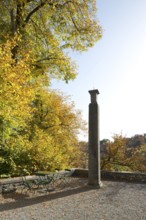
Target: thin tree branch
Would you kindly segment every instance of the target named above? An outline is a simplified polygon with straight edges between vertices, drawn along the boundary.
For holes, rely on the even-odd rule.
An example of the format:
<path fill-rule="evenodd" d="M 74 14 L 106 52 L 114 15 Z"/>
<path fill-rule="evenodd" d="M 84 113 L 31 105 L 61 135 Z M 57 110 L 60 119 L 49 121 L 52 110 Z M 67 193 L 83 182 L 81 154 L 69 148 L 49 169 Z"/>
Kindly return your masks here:
<path fill-rule="evenodd" d="M 41 1 L 40 5 L 39 5 L 30 12 L 27 16 L 24 22 L 23 28 L 24 26 L 25 28 L 25 26 L 29 21 L 33 14 L 36 12 L 45 5 L 48 1 L 49 0 L 45 0 L 44 2 Z M 49 3 L 49 5 L 54 5 L 51 3 Z"/>
<path fill-rule="evenodd" d="M 45 0 L 44 2 L 41 0 L 41 1 L 40 5 L 39 5 L 30 12 L 27 16 L 24 22 L 23 26 L 24 28 L 29 21 L 33 14 L 36 12 L 46 4 L 48 3 L 50 6 L 53 6 L 54 4 L 50 2 L 49 4 L 48 0 Z M 62 4 L 55 4 L 55 7 L 58 8 L 59 6 L 59 8 L 64 6 L 70 3 L 72 3 L 72 1 L 70 0 Z M 31 0 L 28 0 L 28 2 L 31 2 Z"/>

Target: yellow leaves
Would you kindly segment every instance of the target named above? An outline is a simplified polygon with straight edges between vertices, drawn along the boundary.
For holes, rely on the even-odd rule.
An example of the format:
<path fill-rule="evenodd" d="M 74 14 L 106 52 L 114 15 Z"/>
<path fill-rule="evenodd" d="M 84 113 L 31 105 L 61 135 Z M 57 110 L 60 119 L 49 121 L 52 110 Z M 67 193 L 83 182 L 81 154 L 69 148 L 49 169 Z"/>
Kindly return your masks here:
<path fill-rule="evenodd" d="M 5 44 L 1 44 L 0 47 L 1 54 L 0 55 L 0 76 L 1 80 L 0 91 L 0 103 L 2 107 L 0 114 L 1 117 L 5 118 L 5 120 L 11 121 L 12 124 L 20 124 L 18 123 L 24 124 L 26 119 L 27 118 L 31 116 L 31 108 L 30 104 L 32 101 L 34 97 L 35 93 L 35 86 L 32 84 L 31 79 L 32 79 L 30 67 L 29 62 L 30 64 L 30 58 L 29 52 L 26 56 L 22 56 L 21 59 L 17 59 L 17 62 L 16 60 L 12 58 L 12 51 L 13 49 L 20 40 L 22 38 L 18 37 L 17 40 L 15 37 L 13 41 L 7 40 Z"/>
<path fill-rule="evenodd" d="M 37 165 L 36 167 L 41 167 L 43 162 L 43 169 L 47 169 L 64 168 L 69 166 L 75 158 L 73 154 L 77 141 L 77 137 L 76 132 L 80 127 L 82 123 L 82 119 L 78 117 L 78 113 L 74 109 L 73 104 L 68 102 L 67 97 L 63 96 L 63 94 L 58 92 L 50 91 L 40 88 L 37 92 L 33 103 L 34 109 L 33 116 L 29 123 L 27 129 L 29 133 L 30 138 L 29 139 L 32 145 L 32 152 L 33 160 L 36 161 Z M 76 154 L 80 152 L 76 150 Z"/>
<path fill-rule="evenodd" d="M 50 83 L 52 76 L 67 82 L 70 80 L 75 79 L 77 74 L 75 66 L 65 53 L 67 48 L 79 51 L 85 51 L 101 38 L 102 34 L 101 28 L 96 19 L 96 0 L 89 0 L 83 1 L 79 0 L 69 1 L 50 1 L 52 4 L 45 4 L 46 0 L 42 5 L 39 1 L 29 1 L 23 0 L 25 7 L 21 7 L 11 1 L 9 4 L 7 0 L 4 6 L 1 2 L 0 4 L 1 8 L 1 17 L 0 22 L 3 30 L 0 39 L 4 41 L 7 33 L 14 39 L 13 46 L 18 49 L 17 52 L 18 60 L 21 60 L 22 50 L 27 52 L 22 56 L 25 57 L 25 62 L 30 61 L 34 69 L 34 74 L 37 75 L 48 74 L 48 82 Z M 15 19 L 10 19 L 17 14 L 15 14 L 19 7 L 20 7 L 19 16 Z M 31 59 L 26 55 L 29 54 L 28 49 L 32 50 Z M 10 17 L 6 11 L 7 10 L 12 12 Z M 27 67 L 21 65 L 20 70 Z M 10 45 L 7 45 L 8 51 Z M 6 60 L 11 59 L 8 56 Z M 35 57 L 34 62 L 32 57 Z M 13 13 L 11 10 L 13 7 Z M 17 35 L 13 35 L 17 32 Z M 22 34 L 21 38 L 20 32 Z"/>
<path fill-rule="evenodd" d="M 0 134 L 3 138 L 3 143 L 7 143 L 8 146 L 12 147 L 13 155 L 12 155 L 16 162 L 23 160 L 26 167 L 28 160 L 37 169 L 42 167 L 44 169 L 54 169 L 57 167 L 67 167 L 73 161 L 73 148 L 77 141 L 77 131 L 81 128 L 82 120 L 79 113 L 74 108 L 73 104 L 67 101 L 67 98 L 61 93 L 52 91 L 45 87 L 49 83 L 48 75 L 43 72 L 36 73 L 33 67 L 36 63 L 34 57 L 36 56 L 31 56 L 31 52 L 23 50 L 18 53 L 14 60 L 12 57 L 12 51 L 19 42 L 15 38 L 14 41 L 7 40 L 6 44 L 0 45 L 0 77 L 1 81 L 0 88 L 0 129 Z M 60 49 L 57 51 L 58 42 L 51 42 L 52 46 L 52 53 L 50 59 L 49 68 L 56 77 L 63 78 L 67 81 L 70 79 L 71 73 L 73 79 L 75 76 L 74 68 L 71 64 L 71 61 Z M 24 157 L 17 159 L 23 155 L 27 156 L 25 159 Z M 46 65 L 43 61 L 44 67 Z"/>

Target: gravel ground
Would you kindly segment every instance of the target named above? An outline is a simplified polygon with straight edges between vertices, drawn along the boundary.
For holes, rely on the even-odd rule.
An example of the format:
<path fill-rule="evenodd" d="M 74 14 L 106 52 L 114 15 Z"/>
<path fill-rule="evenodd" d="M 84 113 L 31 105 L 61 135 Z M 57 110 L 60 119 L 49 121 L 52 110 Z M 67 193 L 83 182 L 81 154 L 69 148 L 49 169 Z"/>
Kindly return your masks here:
<path fill-rule="evenodd" d="M 64 187 L 56 187 L 56 190 L 49 193 L 41 192 L 32 193 L 28 192 L 22 192 L 19 190 L 14 193 L 9 193 L 0 195 L 1 202 L 0 207 L 0 220 L 146 220 L 146 184 L 135 184 L 131 183 L 119 182 L 103 181 L 103 187 L 100 189 L 92 189 L 87 186 L 87 179 L 72 178 L 71 182 L 68 186 Z"/>

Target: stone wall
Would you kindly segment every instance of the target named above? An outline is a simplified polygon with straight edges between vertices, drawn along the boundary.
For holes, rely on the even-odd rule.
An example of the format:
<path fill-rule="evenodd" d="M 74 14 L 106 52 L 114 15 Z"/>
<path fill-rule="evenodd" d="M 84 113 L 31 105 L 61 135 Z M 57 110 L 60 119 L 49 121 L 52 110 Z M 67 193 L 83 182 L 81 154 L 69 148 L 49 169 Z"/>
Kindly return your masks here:
<path fill-rule="evenodd" d="M 105 180 L 118 181 L 123 181 L 139 183 L 146 183 L 146 173 L 142 173 L 136 172 L 138 173 L 132 172 L 119 172 L 105 171 L 101 171 L 101 180 Z M 86 169 L 81 169 L 77 168 L 76 170 L 75 168 L 74 176 L 81 177 L 88 177 L 88 170 Z"/>

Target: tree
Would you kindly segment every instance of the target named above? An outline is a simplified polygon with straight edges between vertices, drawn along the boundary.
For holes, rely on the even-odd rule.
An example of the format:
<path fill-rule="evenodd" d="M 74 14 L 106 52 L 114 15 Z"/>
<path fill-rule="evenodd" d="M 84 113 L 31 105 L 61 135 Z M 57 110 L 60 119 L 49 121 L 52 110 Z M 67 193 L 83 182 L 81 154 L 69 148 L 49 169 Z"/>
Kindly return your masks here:
<path fill-rule="evenodd" d="M 44 85 L 43 78 L 34 78 L 30 68 L 31 62 L 31 53 L 24 57 L 19 62 L 15 62 L 11 55 L 11 51 L 18 41 L 18 38 L 12 42 L 8 41 L 4 44 L 0 45 L 0 76 L 1 80 L 0 95 L 0 170 L 0 174 L 6 173 L 4 174 L 18 175 L 22 173 L 22 169 L 27 169 L 30 173 L 36 170 L 41 169 L 53 170 L 56 168 L 63 168 L 73 166 L 80 157 L 80 154 L 78 146 L 78 139 L 77 135 L 80 129 L 84 129 L 84 123 L 81 118 L 80 112 L 76 111 L 72 102 L 60 92 L 48 90 Z M 75 155 L 78 155 L 77 159 Z"/>
<path fill-rule="evenodd" d="M 132 148 L 129 149 L 131 157 L 131 167 L 132 171 L 141 172 L 146 172 L 146 144 L 144 145 L 142 145 L 135 148 L 136 147 Z"/>
<path fill-rule="evenodd" d="M 0 168 L 1 173 L 9 172 L 13 166 L 13 161 L 11 155 L 11 136 L 17 136 L 18 131 L 26 126 L 27 122 L 31 117 L 32 111 L 31 103 L 34 97 L 35 91 L 35 84 L 31 80 L 31 74 L 29 66 L 30 66 L 30 60 L 29 53 L 18 62 L 16 64 L 11 55 L 11 51 L 15 46 L 19 39 L 13 39 L 13 41 L 8 40 L 5 44 L 0 44 L 0 82 L 1 80 L 0 89 Z"/>
<path fill-rule="evenodd" d="M 71 61 L 66 52 L 70 49 L 80 51 L 84 51 L 93 46 L 95 42 L 101 38 L 101 28 L 98 23 L 96 17 L 96 0 L 24 0 L 0 0 L 1 15 L 0 22 L 1 30 L 0 41 L 3 42 L 7 33 L 12 38 L 18 33 L 22 35 L 22 41 L 13 48 L 12 52 L 15 59 L 19 59 L 23 47 L 27 52 L 28 48 L 32 48 L 35 59 L 35 63 L 33 65 L 35 68 L 35 74 L 42 74 L 49 73 L 50 77 L 56 77 L 67 81 L 76 77 L 75 65 Z"/>
<path fill-rule="evenodd" d="M 32 77 L 30 69 L 30 54 L 25 55 L 17 64 L 15 62 L 11 55 L 11 51 L 15 46 L 19 39 L 15 39 L 12 41 L 8 41 L 4 44 L 0 44 L 0 82 L 1 80 L 0 89 L 0 125 L 2 138 L 0 139 L 4 144 L 5 140 L 5 136 L 9 133 L 9 136 L 16 128 L 18 131 L 18 127 L 22 127 L 26 125 L 26 120 L 30 118 L 32 113 L 33 107 L 32 109 L 31 103 L 35 97 L 36 87 L 36 82 L 32 81 Z"/>
<path fill-rule="evenodd" d="M 126 140 L 122 135 L 116 135 L 113 137 L 114 141 L 113 142 L 109 141 L 107 142 L 106 147 L 106 154 L 103 155 L 101 162 L 101 169 L 114 170 L 121 170 L 121 166 L 124 171 L 125 167 L 127 170 L 127 165 L 126 148 L 125 146 Z"/>
<path fill-rule="evenodd" d="M 71 60 L 68 55 L 70 50 L 77 51 L 84 51 L 95 44 L 101 37 L 101 28 L 96 19 L 96 0 L 5 0 L 0 0 L 1 13 L 0 22 L 1 31 L 0 38 L 0 79 L 1 81 L 0 94 L 0 161 L 1 167 L 6 167 L 5 171 L 13 174 L 26 167 L 31 172 L 36 169 L 43 168 L 53 169 L 56 167 L 63 167 L 75 164 L 75 160 L 78 160 L 75 155 L 79 155 L 77 133 L 80 128 L 82 129 L 82 123 L 79 112 L 75 111 L 74 106 L 64 100 L 67 98 L 57 92 L 53 92 L 47 88 L 50 84 L 53 77 L 67 81 L 76 78 L 76 66 Z M 0 172 L 3 173 L 3 168 Z"/>
<path fill-rule="evenodd" d="M 106 147 L 106 153 L 104 154 L 103 155 L 101 159 L 101 169 L 115 171 L 113 170 L 120 171 L 131 171 L 146 172 L 146 156 L 145 158 L 146 153 L 146 149 L 145 145 L 141 146 L 136 147 L 138 148 L 128 147 L 129 139 L 126 138 L 121 135 L 116 135 L 113 137 L 114 141 L 107 142 Z"/>
<path fill-rule="evenodd" d="M 40 90 L 36 97 L 34 101 L 35 111 L 30 125 L 31 129 L 27 129 L 32 131 L 30 134 L 30 141 L 35 142 L 33 145 L 38 145 L 38 141 L 36 142 L 36 137 L 38 132 L 43 132 L 43 134 L 49 137 L 49 142 L 51 141 L 50 147 L 53 153 L 51 157 L 53 158 L 47 162 L 54 161 L 49 166 L 52 168 L 56 166 L 59 167 L 70 166 L 74 164 L 72 160 L 73 156 L 73 151 L 77 151 L 79 153 L 79 149 L 77 150 L 78 138 L 77 136 L 80 130 L 85 128 L 84 122 L 82 121 L 80 112 L 76 111 L 74 106 L 72 102 L 69 102 L 69 99 L 61 93 L 52 91 L 48 92 L 44 90 Z M 47 140 L 44 137 L 43 140 Z M 36 128 L 36 133 L 35 131 Z"/>
<path fill-rule="evenodd" d="M 110 144 L 110 140 L 108 139 L 102 139 L 100 142 L 100 150 L 101 156 L 105 155 L 107 152 L 107 146 L 109 142 Z"/>
<path fill-rule="evenodd" d="M 84 141 L 79 141 L 78 146 L 78 147 L 80 151 L 80 155 L 79 160 L 77 160 L 76 168 L 77 167 L 78 167 L 82 168 L 87 169 L 88 165 L 88 142 Z"/>
<path fill-rule="evenodd" d="M 138 147 L 143 145 L 146 144 L 146 139 L 145 135 L 139 135 L 137 134 L 127 140 L 127 143 L 128 147 Z"/>

